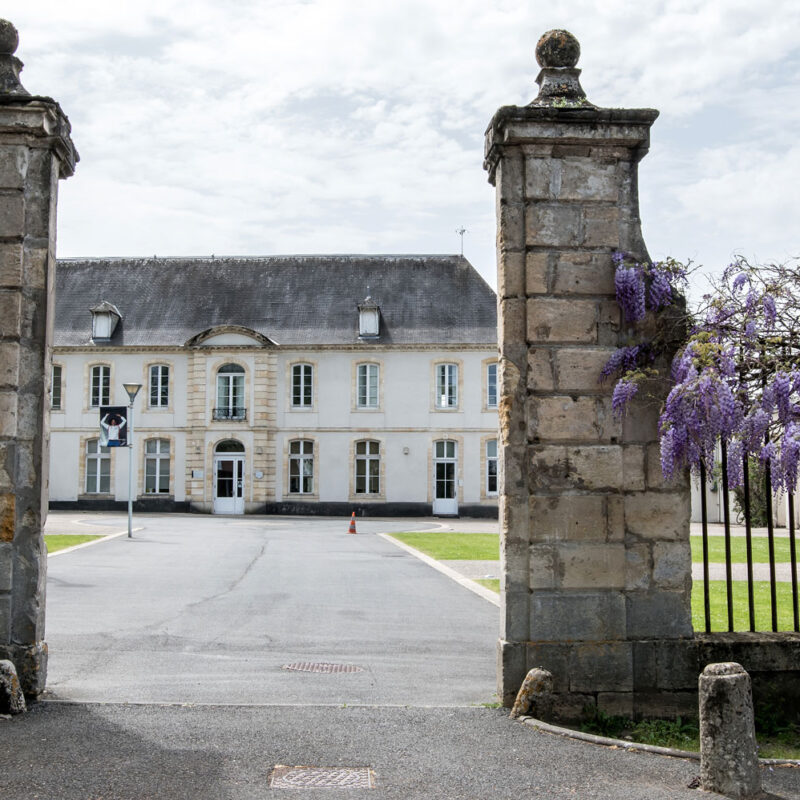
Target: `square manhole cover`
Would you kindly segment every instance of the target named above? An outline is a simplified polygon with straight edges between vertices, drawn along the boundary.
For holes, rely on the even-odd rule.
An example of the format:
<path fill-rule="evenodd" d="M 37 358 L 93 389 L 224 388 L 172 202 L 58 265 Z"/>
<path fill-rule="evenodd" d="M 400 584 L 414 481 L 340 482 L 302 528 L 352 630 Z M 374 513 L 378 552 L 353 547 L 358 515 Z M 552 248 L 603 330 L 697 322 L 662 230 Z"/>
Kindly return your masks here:
<path fill-rule="evenodd" d="M 324 767 L 275 765 L 270 775 L 269 788 L 375 788 L 375 780 L 373 771 L 368 767 Z"/>

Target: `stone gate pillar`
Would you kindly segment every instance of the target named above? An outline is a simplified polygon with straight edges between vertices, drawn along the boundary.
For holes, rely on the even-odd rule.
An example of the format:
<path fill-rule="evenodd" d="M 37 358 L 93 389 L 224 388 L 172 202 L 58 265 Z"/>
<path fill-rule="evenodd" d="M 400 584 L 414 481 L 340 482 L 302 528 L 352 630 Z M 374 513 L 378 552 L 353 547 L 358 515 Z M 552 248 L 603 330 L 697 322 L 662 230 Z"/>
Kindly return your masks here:
<path fill-rule="evenodd" d="M 32 697 L 41 693 L 45 685 L 47 652 L 44 636 L 46 558 L 42 530 L 46 516 L 48 463 L 47 435 L 50 346 L 53 323 L 53 277 L 55 258 L 57 181 L 72 175 L 78 157 L 70 137 L 70 124 L 56 102 L 46 97 L 31 96 L 18 81 L 22 64 L 14 55 L 19 39 L 12 24 L 0 19 L 0 658 L 14 661 L 24 693 Z"/>
<path fill-rule="evenodd" d="M 485 167 L 496 190 L 500 367 L 500 499 L 503 621 L 498 653 L 499 694 L 509 706 L 528 669 L 542 666 L 554 674 L 557 717 L 577 717 L 585 704 L 596 704 L 611 713 L 631 713 L 658 705 L 659 669 L 669 671 L 670 643 L 691 638 L 688 485 L 666 486 L 661 478 L 657 434 L 658 400 L 637 404 L 622 423 L 611 412 L 612 385 L 599 383 L 601 369 L 624 335 L 620 310 L 615 300 L 613 251 L 620 250 L 646 260 L 638 210 L 637 163 L 648 152 L 650 127 L 659 113 L 651 109 L 601 109 L 589 104 L 578 80 L 579 43 L 567 31 L 550 31 L 537 44 L 539 96 L 529 106 L 500 108 L 487 129 Z"/>

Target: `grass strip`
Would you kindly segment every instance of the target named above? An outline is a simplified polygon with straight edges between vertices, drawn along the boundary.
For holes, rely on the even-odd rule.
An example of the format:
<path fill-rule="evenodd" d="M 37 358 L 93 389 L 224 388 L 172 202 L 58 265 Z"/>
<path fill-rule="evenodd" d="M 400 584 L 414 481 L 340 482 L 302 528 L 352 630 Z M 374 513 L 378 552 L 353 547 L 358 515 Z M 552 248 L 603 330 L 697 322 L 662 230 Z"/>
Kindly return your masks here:
<path fill-rule="evenodd" d="M 499 534 L 452 532 L 404 532 L 391 534 L 394 538 L 416 549 L 437 560 L 499 560 Z"/>
<path fill-rule="evenodd" d="M 48 534 L 44 537 L 48 553 L 52 553 L 97 539 L 103 538 L 103 535 L 70 535 Z"/>
<path fill-rule="evenodd" d="M 709 547 L 709 563 L 725 563 L 725 542 L 723 536 L 711 535 L 708 537 Z M 752 543 L 753 563 L 769 563 L 768 546 L 768 539 L 763 537 L 752 537 Z M 738 537 L 731 537 L 732 563 L 747 563 L 746 538 Z M 788 538 L 781 538 L 775 537 L 775 557 L 776 563 L 790 563 L 790 542 Z M 697 563 L 702 563 L 702 536 L 692 535 L 691 540 L 692 562 Z"/>
<path fill-rule="evenodd" d="M 728 631 L 727 613 L 726 581 L 709 581 L 710 592 L 711 632 Z M 771 609 L 770 586 L 769 581 L 755 581 L 754 588 L 755 629 L 759 631 L 771 631 Z M 746 581 L 733 581 L 732 586 L 734 613 L 734 631 L 749 631 L 748 597 Z M 793 630 L 792 591 L 791 583 L 780 582 L 775 585 L 778 611 L 778 629 L 782 631 Z M 692 620 L 695 631 L 705 631 L 703 584 L 702 580 L 693 582 L 692 595 Z"/>

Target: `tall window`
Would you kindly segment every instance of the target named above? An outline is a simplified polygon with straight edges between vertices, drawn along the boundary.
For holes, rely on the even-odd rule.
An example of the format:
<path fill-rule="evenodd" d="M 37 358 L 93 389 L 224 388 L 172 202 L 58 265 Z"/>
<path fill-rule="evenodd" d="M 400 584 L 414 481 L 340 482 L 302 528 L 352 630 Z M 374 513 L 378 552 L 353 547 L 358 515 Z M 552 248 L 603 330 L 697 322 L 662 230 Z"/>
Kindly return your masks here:
<path fill-rule="evenodd" d="M 356 459 L 355 490 L 356 494 L 380 494 L 380 442 L 367 440 L 356 442 Z"/>
<path fill-rule="evenodd" d="M 166 365 L 151 365 L 149 372 L 149 403 L 150 407 L 168 407 L 169 403 L 169 367 Z"/>
<path fill-rule="evenodd" d="M 226 364 L 219 369 L 217 375 L 217 404 L 214 410 L 214 419 L 221 420 L 230 419 L 243 420 L 247 414 L 244 405 L 244 370 L 241 366 L 233 364 Z"/>
<path fill-rule="evenodd" d="M 99 439 L 89 439 L 86 444 L 86 485 L 85 490 L 87 494 L 110 493 L 110 453 L 109 448 L 100 446 Z"/>
<path fill-rule="evenodd" d="M 378 408 L 379 404 L 379 365 L 370 363 L 358 364 L 357 371 L 357 406 L 360 408 Z"/>
<path fill-rule="evenodd" d="M 497 439 L 486 441 L 486 493 L 489 495 L 495 495 L 498 491 L 498 475 L 497 468 L 498 464 L 497 455 Z"/>
<path fill-rule="evenodd" d="M 170 444 L 168 440 L 160 439 L 152 439 L 145 442 L 145 494 L 169 494 L 170 486 Z"/>
<path fill-rule="evenodd" d="M 313 401 L 313 369 L 311 364 L 296 364 L 292 366 L 292 395 L 291 406 L 297 408 L 308 408 L 312 407 Z"/>
<path fill-rule="evenodd" d="M 498 366 L 497 363 L 492 363 L 487 366 L 487 397 L 486 402 L 487 408 L 497 408 L 498 404 L 497 375 Z"/>
<path fill-rule="evenodd" d="M 314 473 L 313 442 L 308 440 L 295 440 L 290 442 L 289 469 L 289 492 L 293 494 L 309 494 L 314 492 Z"/>
<path fill-rule="evenodd" d="M 458 404 L 458 364 L 436 364 L 436 397 L 435 404 L 437 408 L 457 408 Z"/>
<path fill-rule="evenodd" d="M 110 366 L 106 365 L 97 365 L 92 367 L 90 375 L 90 407 L 94 408 L 102 406 L 106 406 L 110 404 Z"/>
<path fill-rule="evenodd" d="M 51 381 L 50 398 L 51 410 L 62 410 L 62 365 L 52 364 Z"/>

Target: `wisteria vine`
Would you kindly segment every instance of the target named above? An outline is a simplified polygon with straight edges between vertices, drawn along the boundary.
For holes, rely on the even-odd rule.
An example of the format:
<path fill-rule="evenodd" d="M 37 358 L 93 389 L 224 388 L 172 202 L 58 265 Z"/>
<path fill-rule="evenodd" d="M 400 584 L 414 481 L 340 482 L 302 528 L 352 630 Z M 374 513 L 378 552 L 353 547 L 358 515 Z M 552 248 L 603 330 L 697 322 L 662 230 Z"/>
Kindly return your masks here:
<path fill-rule="evenodd" d="M 712 469 L 718 440 L 727 443 L 727 481 L 732 489 L 742 485 L 744 460 L 753 456 L 770 469 L 773 490 L 796 491 L 800 461 L 800 270 L 797 263 L 755 266 L 738 257 L 712 285 L 713 292 L 704 296 L 700 309 L 688 317 L 688 338 L 672 360 L 672 386 L 660 413 L 661 465 L 665 478 L 670 479 L 687 466 L 696 472 L 702 464 Z M 681 303 L 687 280 L 687 267 L 671 259 L 660 263 L 639 263 L 621 253 L 614 253 L 616 296 L 628 326 L 629 342 L 616 350 L 603 369 L 601 379 L 615 378 L 611 408 L 621 417 L 645 380 L 656 372 L 653 366 L 662 345 L 654 339 L 647 340 L 646 326 L 639 325 L 651 311 L 659 315 Z"/>

